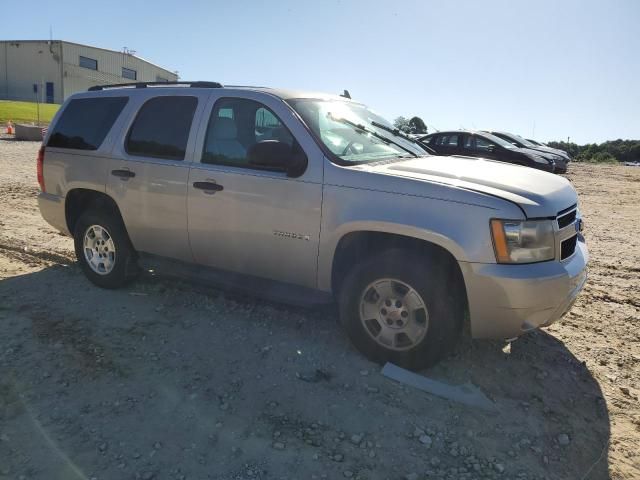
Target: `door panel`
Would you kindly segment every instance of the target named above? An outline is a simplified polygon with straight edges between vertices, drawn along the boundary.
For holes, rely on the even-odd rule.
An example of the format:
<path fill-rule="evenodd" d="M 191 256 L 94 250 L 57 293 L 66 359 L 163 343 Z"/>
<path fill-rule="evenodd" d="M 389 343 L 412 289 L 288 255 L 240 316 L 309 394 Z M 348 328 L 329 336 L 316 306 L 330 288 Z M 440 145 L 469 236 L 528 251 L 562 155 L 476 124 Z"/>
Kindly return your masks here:
<path fill-rule="evenodd" d="M 189 247 L 186 204 L 187 196 L 187 185 L 196 134 L 201 114 L 208 99 L 208 93 L 187 91 L 183 94 L 157 92 L 150 90 L 131 98 L 128 121 L 124 124 L 118 138 L 122 139 L 114 148 L 108 171 L 107 193 L 115 200 L 120 209 L 127 231 L 135 249 L 139 251 L 186 261 L 194 260 Z"/>
<path fill-rule="evenodd" d="M 109 170 L 108 193 L 118 204 L 130 238 L 136 250 L 188 261 L 192 259 L 188 244 L 186 206 L 187 184 L 189 173 L 189 165 L 179 161 L 163 162 L 150 160 L 112 159 Z M 119 170 L 132 172 L 135 176 L 129 177 L 113 174 Z"/>
<path fill-rule="evenodd" d="M 191 169 L 188 191 L 189 235 L 194 258 L 197 263 L 232 271 L 315 288 L 322 195 L 322 185 L 286 178 L 284 174 L 241 171 L 232 167 L 218 167 L 201 165 Z M 195 182 L 205 182 L 218 184 L 223 188 L 212 192 L 194 187 Z"/>
<path fill-rule="evenodd" d="M 52 82 L 46 82 L 46 103 L 54 103 L 54 83 Z"/>
<path fill-rule="evenodd" d="M 230 271 L 315 288 L 321 217 L 322 195 L 323 153 L 296 116 L 280 99 L 258 92 L 215 91 L 211 98 L 202 122 L 188 184 L 189 239 L 195 262 Z M 289 178 L 284 172 L 259 169 L 251 162 L 249 153 L 256 144 L 267 141 L 279 143 L 292 151 L 304 152 L 308 160 L 307 168 L 299 178 Z"/>

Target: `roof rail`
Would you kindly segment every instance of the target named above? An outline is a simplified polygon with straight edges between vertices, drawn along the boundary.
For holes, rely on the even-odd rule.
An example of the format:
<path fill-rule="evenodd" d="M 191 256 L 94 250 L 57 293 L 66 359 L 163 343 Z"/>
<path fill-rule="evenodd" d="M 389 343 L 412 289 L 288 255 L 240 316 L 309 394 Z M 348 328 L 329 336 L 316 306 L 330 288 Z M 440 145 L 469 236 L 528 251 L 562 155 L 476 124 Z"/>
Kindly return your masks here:
<path fill-rule="evenodd" d="M 223 85 L 217 82 L 203 81 L 171 81 L 167 82 L 159 81 L 154 82 L 139 82 L 115 84 L 103 85 L 98 85 L 90 87 L 87 91 L 98 91 L 106 89 L 115 88 L 131 87 L 138 88 L 146 88 L 149 86 L 165 86 L 184 85 L 193 88 L 223 88 Z"/>

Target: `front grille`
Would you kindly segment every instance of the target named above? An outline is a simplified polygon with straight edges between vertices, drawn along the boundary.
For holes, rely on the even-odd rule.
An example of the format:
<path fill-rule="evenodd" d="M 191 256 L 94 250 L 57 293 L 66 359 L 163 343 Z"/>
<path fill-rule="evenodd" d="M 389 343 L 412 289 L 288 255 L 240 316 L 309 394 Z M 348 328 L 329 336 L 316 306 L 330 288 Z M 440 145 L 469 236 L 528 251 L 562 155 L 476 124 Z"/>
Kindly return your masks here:
<path fill-rule="evenodd" d="M 577 234 L 572 237 L 565 240 L 561 243 L 561 261 L 571 256 L 575 251 L 577 243 L 578 236 Z"/>
<path fill-rule="evenodd" d="M 559 229 L 561 229 L 571 224 L 575 221 L 577 213 L 577 209 L 575 209 L 571 211 L 562 215 L 558 216 L 557 219 Z"/>

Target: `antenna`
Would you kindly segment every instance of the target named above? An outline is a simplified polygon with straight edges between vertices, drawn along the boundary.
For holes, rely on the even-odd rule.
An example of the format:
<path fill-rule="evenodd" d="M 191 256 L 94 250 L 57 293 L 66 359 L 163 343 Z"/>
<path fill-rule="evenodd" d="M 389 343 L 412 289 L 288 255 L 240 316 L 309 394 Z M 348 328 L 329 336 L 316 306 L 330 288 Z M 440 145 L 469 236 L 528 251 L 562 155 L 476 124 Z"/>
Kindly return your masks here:
<path fill-rule="evenodd" d="M 345 89 L 343 92 L 344 93 L 339 96 L 341 96 L 348 99 L 352 99 L 351 98 L 349 91 Z"/>

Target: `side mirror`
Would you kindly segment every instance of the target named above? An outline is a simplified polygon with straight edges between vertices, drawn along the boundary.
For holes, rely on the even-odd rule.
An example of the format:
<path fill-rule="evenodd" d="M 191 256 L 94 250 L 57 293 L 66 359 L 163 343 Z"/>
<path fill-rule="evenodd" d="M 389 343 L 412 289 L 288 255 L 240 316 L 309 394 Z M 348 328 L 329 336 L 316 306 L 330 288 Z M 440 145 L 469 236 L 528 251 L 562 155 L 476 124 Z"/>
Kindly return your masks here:
<path fill-rule="evenodd" d="M 307 158 L 305 154 L 297 143 L 292 146 L 277 140 L 265 140 L 252 145 L 248 150 L 247 155 L 250 165 L 267 170 L 286 172 L 287 176 L 292 177 L 298 177 L 302 175 L 306 169 L 308 162 Z"/>

